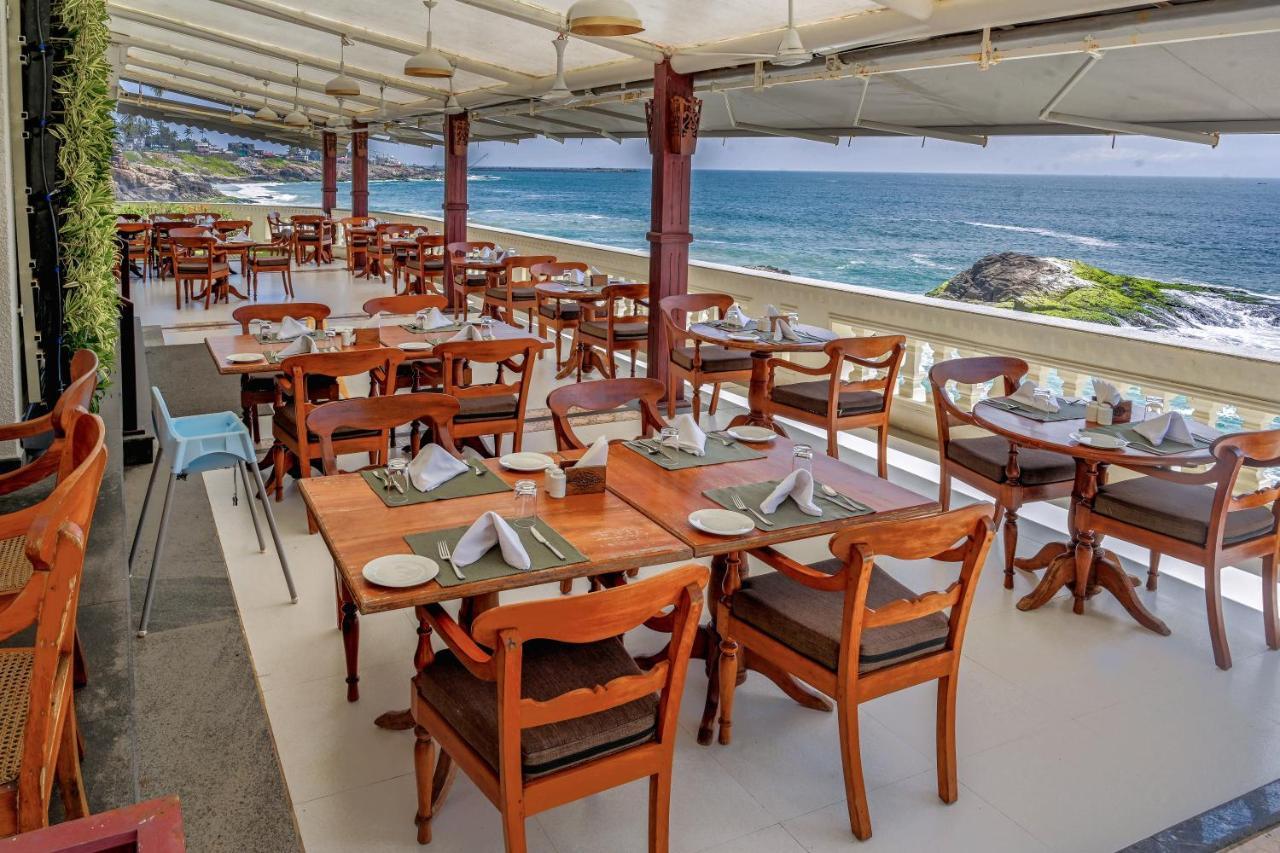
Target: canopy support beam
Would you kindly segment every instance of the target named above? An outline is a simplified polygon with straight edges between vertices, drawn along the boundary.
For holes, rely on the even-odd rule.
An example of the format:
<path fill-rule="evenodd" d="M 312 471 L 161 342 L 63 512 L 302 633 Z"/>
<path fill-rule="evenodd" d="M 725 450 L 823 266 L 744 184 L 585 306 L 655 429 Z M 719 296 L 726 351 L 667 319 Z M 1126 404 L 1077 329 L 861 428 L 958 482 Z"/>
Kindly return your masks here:
<path fill-rule="evenodd" d="M 443 285 L 450 310 L 461 306 L 455 305 L 455 293 L 449 248 L 450 243 L 467 241 L 468 181 L 468 148 L 470 140 L 470 118 L 466 112 L 455 115 L 445 115 L 444 195 L 443 208 L 443 232 L 445 244 L 444 277 Z"/>
<path fill-rule="evenodd" d="M 765 135 L 803 139 L 816 142 L 834 145 L 839 145 L 839 138 L 835 136 L 822 135 L 801 130 L 788 129 L 738 122 L 734 116 L 728 92 L 723 92 L 726 111 L 731 128 Z"/>
<path fill-rule="evenodd" d="M 326 216 L 331 215 L 337 203 L 337 140 L 335 132 L 326 130 L 321 133 L 322 145 L 322 206 Z"/>
<path fill-rule="evenodd" d="M 561 13 L 521 0 L 457 0 L 464 4 L 557 33 L 568 31 L 567 21 Z M 570 36 L 649 62 L 658 62 L 664 58 L 663 52 L 655 46 L 643 40 L 628 36 L 594 37 L 581 37 L 568 32 Z"/>
<path fill-rule="evenodd" d="M 356 217 L 367 217 L 369 211 L 368 200 L 369 196 L 368 183 L 368 133 L 356 132 L 365 128 L 365 123 L 357 120 L 352 120 L 351 127 L 352 132 L 351 141 L 351 216 Z"/>

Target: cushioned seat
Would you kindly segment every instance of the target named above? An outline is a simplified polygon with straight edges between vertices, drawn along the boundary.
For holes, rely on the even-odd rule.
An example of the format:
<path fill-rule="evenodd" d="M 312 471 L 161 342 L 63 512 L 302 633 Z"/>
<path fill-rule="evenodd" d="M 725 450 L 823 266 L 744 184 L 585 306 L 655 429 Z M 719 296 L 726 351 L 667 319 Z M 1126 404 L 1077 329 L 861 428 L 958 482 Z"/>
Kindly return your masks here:
<path fill-rule="evenodd" d="M 290 256 L 285 255 L 259 255 L 251 258 L 251 265 L 258 267 L 289 267 L 291 260 Z"/>
<path fill-rule="evenodd" d="M 277 378 L 273 375 L 251 374 L 253 375 L 242 375 L 241 389 L 243 393 L 252 393 L 273 397 Z M 313 399 L 326 398 L 330 395 L 336 395 L 337 391 L 336 380 L 328 376 L 313 374 L 307 376 L 308 392 L 308 398 Z"/>
<path fill-rule="evenodd" d="M 539 307 L 538 312 L 541 316 L 553 319 L 578 320 L 581 315 L 581 307 L 577 302 L 554 301 L 542 303 Z"/>
<path fill-rule="evenodd" d="M 634 340 L 647 338 L 649 325 L 645 322 L 614 323 L 614 340 Z M 579 331 L 583 334 L 605 340 L 608 336 L 608 326 L 606 322 L 589 321 L 581 324 Z"/>
<path fill-rule="evenodd" d="M 0 649 L 0 785 L 7 785 L 16 781 L 19 774 L 24 744 L 25 728 L 27 722 L 34 654 L 31 649 Z"/>
<path fill-rule="evenodd" d="M 699 350 L 702 373 L 752 370 L 751 358 L 748 352 L 712 345 L 702 345 Z M 688 370 L 693 370 L 693 346 L 682 346 L 671 349 L 671 361 L 677 365 Z"/>
<path fill-rule="evenodd" d="M 833 671 L 838 670 L 844 593 L 814 590 L 775 572 L 747 579 L 732 600 L 732 613 L 736 618 Z M 938 612 L 921 618 L 894 625 L 864 629 L 859 657 L 859 673 L 865 673 L 906 661 L 942 649 L 948 634 L 948 620 Z M 915 598 L 917 594 L 876 566 L 873 572 L 865 604 L 874 610 L 896 600 Z M 842 565 L 839 560 L 831 559 L 812 565 L 813 569 L 829 574 L 839 571 Z"/>
<path fill-rule="evenodd" d="M 202 260 L 197 261 L 180 261 L 178 264 L 178 271 L 184 273 L 191 273 L 206 274 L 210 269 L 208 263 Z M 217 277 L 229 274 L 229 268 L 226 263 L 221 262 L 212 264 L 212 276 Z"/>
<path fill-rule="evenodd" d="M 0 540 L 0 595 L 9 595 L 17 593 L 23 589 L 32 576 L 33 568 L 25 554 L 26 535 Z"/>
<path fill-rule="evenodd" d="M 438 273 L 443 271 L 443 260 L 432 260 L 428 259 L 425 264 L 425 269 L 427 273 Z M 419 274 L 423 271 L 424 265 L 420 263 L 415 259 L 410 259 L 404 263 L 403 269 L 407 270 L 412 273 Z"/>
<path fill-rule="evenodd" d="M 829 383 L 826 379 L 774 386 L 771 397 L 774 402 L 820 415 L 826 415 L 828 406 Z M 839 395 L 837 415 L 843 417 L 864 413 L 881 411 L 885 402 L 881 393 L 869 391 L 845 391 Z"/>
<path fill-rule="evenodd" d="M 1102 487 L 1094 500 L 1094 513 L 1201 546 L 1207 542 L 1215 490 L 1208 486 L 1186 485 L 1144 476 Z M 1227 513 L 1223 544 L 1231 545 L 1270 533 L 1275 523 L 1271 510 L 1263 506 Z"/>
<path fill-rule="evenodd" d="M 536 293 L 533 287 L 520 287 L 518 286 L 511 289 L 511 294 L 513 301 L 533 301 L 536 297 Z M 507 289 L 503 288 L 489 288 L 485 290 L 485 297 L 497 299 L 505 301 L 507 297 Z"/>
<path fill-rule="evenodd" d="M 286 405 L 285 407 L 276 411 L 273 416 L 273 424 L 278 427 L 290 437 L 297 438 L 297 434 L 295 418 L 295 408 L 291 405 Z M 372 437 L 378 435 L 378 430 L 343 428 L 334 432 L 333 437 L 335 442 L 350 439 Z M 315 434 L 308 431 L 308 441 L 312 443 L 318 443 L 319 439 Z"/>
<path fill-rule="evenodd" d="M 498 395 L 482 397 L 459 397 L 460 411 L 455 417 L 456 422 L 512 418 L 516 417 L 518 401 L 514 395 Z"/>
<path fill-rule="evenodd" d="M 947 457 L 953 462 L 997 483 L 1007 482 L 1006 469 L 1009 453 L 1009 443 L 997 435 L 984 437 L 955 439 L 948 444 Z M 1073 480 L 1075 475 L 1075 463 L 1070 457 L 1054 452 L 1028 448 L 1019 448 L 1018 455 L 1020 482 L 1024 485 L 1041 485 Z"/>
<path fill-rule="evenodd" d="M 658 696 L 651 694 L 602 712 L 523 730 L 521 734 L 521 755 L 524 777 L 530 778 L 582 763 L 651 740 L 655 732 Z M 413 678 L 417 693 L 440 714 L 481 757 L 496 769 L 498 765 L 497 683 L 479 680 L 461 665 L 449 649 L 438 653 L 432 663 Z M 641 674 L 639 669 L 619 640 L 612 639 L 586 644 L 572 644 L 538 640 L 523 644 L 522 698 L 545 701 L 573 690 L 606 684 L 616 678 Z"/>

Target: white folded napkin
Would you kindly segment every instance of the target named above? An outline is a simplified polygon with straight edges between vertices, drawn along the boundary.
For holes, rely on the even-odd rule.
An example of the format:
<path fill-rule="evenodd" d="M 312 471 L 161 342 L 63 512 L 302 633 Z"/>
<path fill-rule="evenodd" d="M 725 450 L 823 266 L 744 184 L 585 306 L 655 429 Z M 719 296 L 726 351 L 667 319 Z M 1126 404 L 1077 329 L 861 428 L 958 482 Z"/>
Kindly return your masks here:
<path fill-rule="evenodd" d="M 312 353 L 317 351 L 317 345 L 313 339 L 307 335 L 302 335 L 277 353 L 280 358 Z"/>
<path fill-rule="evenodd" d="M 532 562 L 516 531 L 497 512 L 489 511 L 479 517 L 463 535 L 453 551 L 452 563 L 459 568 L 464 568 L 480 559 L 495 545 L 499 545 L 504 561 L 514 568 L 524 571 L 531 569 Z"/>
<path fill-rule="evenodd" d="M 252 242 L 252 237 L 248 234 L 240 232 L 231 237 L 228 242 L 237 243 L 243 243 Z"/>
<path fill-rule="evenodd" d="M 491 259 L 494 253 L 491 248 L 486 246 L 482 248 L 480 255 L 481 259 L 486 260 Z"/>
<path fill-rule="evenodd" d="M 1051 413 L 1058 412 L 1060 407 L 1055 396 L 1050 396 L 1047 400 L 1036 396 L 1037 387 L 1035 383 L 1029 380 L 1024 380 L 1013 394 L 1009 395 L 1009 399 L 1014 401 L 1024 406 Z"/>
<path fill-rule="evenodd" d="M 766 515 L 774 512 L 789 496 L 806 515 L 821 516 L 823 512 L 813 499 L 814 481 L 810 471 L 798 468 L 781 481 L 759 506 L 760 511 Z"/>
<path fill-rule="evenodd" d="M 452 326 L 455 321 L 445 316 L 438 307 L 433 307 L 426 311 L 420 312 L 416 315 L 417 326 L 426 329 L 434 329 Z"/>
<path fill-rule="evenodd" d="M 1107 381 L 1096 378 L 1093 381 L 1094 398 L 1101 403 L 1108 403 L 1113 406 L 1117 405 L 1122 402 L 1123 398 L 1121 393 L 1117 386 Z"/>
<path fill-rule="evenodd" d="M 477 341 L 482 341 L 484 339 L 479 328 L 470 324 L 466 324 L 454 335 L 448 338 L 446 342 Z"/>
<path fill-rule="evenodd" d="M 416 455 L 407 468 L 409 479 L 419 491 L 430 491 L 459 475 L 471 472 L 471 468 L 461 460 L 455 457 L 442 447 L 435 444 L 428 444 Z"/>
<path fill-rule="evenodd" d="M 747 327 L 752 321 L 745 313 L 740 306 L 735 303 L 725 312 L 724 318 L 724 322 L 743 328 Z"/>
<path fill-rule="evenodd" d="M 584 467 L 603 466 L 607 464 L 609 449 L 609 444 L 607 436 L 600 436 L 593 443 L 584 455 L 578 461 L 574 467 Z"/>
<path fill-rule="evenodd" d="M 581 285 L 585 282 L 586 275 L 582 270 L 574 269 L 570 271 L 574 283 Z"/>
<path fill-rule="evenodd" d="M 1154 446 L 1159 446 L 1167 439 L 1173 442 L 1189 445 L 1194 445 L 1194 438 L 1188 425 L 1180 412 L 1173 411 L 1145 421 L 1134 427 L 1134 431 L 1146 439 Z"/>
<path fill-rule="evenodd" d="M 514 249 L 508 249 L 506 250 L 500 250 L 496 253 L 495 260 L 500 262 L 503 261 L 514 254 Z"/>
<path fill-rule="evenodd" d="M 310 330 L 304 321 L 298 320 L 289 316 L 285 316 L 282 320 L 280 329 L 277 336 L 281 340 L 287 340 L 295 338 L 301 335 L 306 335 Z"/>
<path fill-rule="evenodd" d="M 774 342 L 785 341 L 800 341 L 801 337 L 794 331 L 785 319 L 779 318 L 775 322 Z"/>
<path fill-rule="evenodd" d="M 705 456 L 706 435 L 688 412 L 677 417 L 673 425 L 679 431 L 678 443 L 679 449 L 696 456 Z"/>
<path fill-rule="evenodd" d="M 776 318 L 781 316 L 781 313 L 777 307 L 773 304 L 767 304 L 765 310 L 765 316 L 768 318 Z"/>

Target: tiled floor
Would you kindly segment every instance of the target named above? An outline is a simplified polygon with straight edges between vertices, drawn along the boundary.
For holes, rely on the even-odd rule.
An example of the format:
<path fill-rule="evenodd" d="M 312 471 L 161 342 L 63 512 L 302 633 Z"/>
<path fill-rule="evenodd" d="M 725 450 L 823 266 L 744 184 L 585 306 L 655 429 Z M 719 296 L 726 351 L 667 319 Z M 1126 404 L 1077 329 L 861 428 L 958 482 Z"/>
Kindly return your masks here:
<path fill-rule="evenodd" d="M 1195 574 L 1170 560 L 1158 594 L 1139 593 L 1174 631 L 1164 638 L 1138 628 L 1105 594 L 1090 601 L 1086 615 L 1076 616 L 1062 597 L 1036 612 L 1023 614 L 1012 606 L 1032 582 L 1021 575 L 1013 592 L 1002 589 L 1000 567 L 993 557 L 982 579 L 969 626 L 959 697 L 960 798 L 950 807 L 937 800 L 934 771 L 934 694 L 924 686 L 867 703 L 861 714 L 864 764 L 875 836 L 860 846 L 848 833 L 835 718 L 794 705 L 760 677 L 751 677 L 738 693 L 733 745 L 700 747 L 693 738 L 706 684 L 700 666 L 691 669 L 681 717 L 671 827 L 674 851 L 800 851 L 805 850 L 1112 851 L 1275 778 L 1280 764 L 1280 654 L 1265 651 L 1256 576 L 1237 572 L 1235 600 L 1224 603 L 1236 667 L 1228 673 L 1215 669 L 1208 643 L 1202 589 L 1181 579 Z M 361 620 L 361 701 L 345 702 L 342 646 L 335 621 L 332 563 L 320 537 L 308 535 L 295 488 L 277 508 L 302 600 L 290 607 L 273 554 L 259 554 L 244 506 L 232 507 L 230 476 L 217 472 L 204 478 L 305 846 L 311 851 L 415 850 L 411 734 L 378 730 L 371 721 L 382 710 L 407 706 L 415 633 L 409 613 L 391 613 Z M 646 788 L 637 783 L 529 819 L 529 849 L 562 853 L 645 850 Z M 462 774 L 434 823 L 432 851 L 500 851 L 497 813 Z M 1057 535 L 1065 514 L 1055 507 L 1039 507 L 1024 520 L 1021 550 L 1028 553 Z M 928 461 L 895 452 L 893 479 L 927 495 L 936 489 Z M 889 566 L 895 576 L 920 590 L 943 581 L 933 566 Z M 809 540 L 784 549 L 803 559 L 823 556 L 825 543 Z M 635 650 L 655 647 L 657 637 L 642 630 L 627 638 Z M 549 449 L 553 437 L 548 430 L 529 434 L 526 448 Z M 583 434 L 625 431 L 627 423 L 583 429 Z M 203 333 L 169 330 L 170 343 Z M 158 304 L 147 322 L 171 322 Z M 870 461 L 846 449 L 848 460 L 868 469 Z M 549 359 L 539 366 L 539 386 L 545 388 Z M 319 297 L 329 273 L 313 274 Z M 526 596 L 554 595 L 553 587 L 523 592 Z M 298 274 L 299 299 L 308 286 Z"/>

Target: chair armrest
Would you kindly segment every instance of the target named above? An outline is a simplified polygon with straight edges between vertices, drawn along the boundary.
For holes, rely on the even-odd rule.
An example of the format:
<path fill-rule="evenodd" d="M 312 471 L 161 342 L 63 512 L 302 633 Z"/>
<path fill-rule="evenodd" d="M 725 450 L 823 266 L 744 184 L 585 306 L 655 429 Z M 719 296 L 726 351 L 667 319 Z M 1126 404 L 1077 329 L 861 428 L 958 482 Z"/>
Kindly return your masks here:
<path fill-rule="evenodd" d="M 48 413 L 39 417 L 14 423 L 0 425 L 0 441 L 17 440 L 42 434 L 53 431 L 54 427 L 52 419 L 52 413 Z"/>
<path fill-rule="evenodd" d="M 438 604 L 430 604 L 420 608 L 427 621 L 458 659 L 475 677 L 488 681 L 496 681 L 496 671 L 491 655 L 475 642 L 467 632 Z"/>
<path fill-rule="evenodd" d="M 814 376 L 830 376 L 833 370 L 833 361 L 830 357 L 824 365 L 814 367 L 810 367 L 787 359 L 772 357 L 767 360 L 766 365 L 771 380 L 774 372 L 778 368 Z"/>
<path fill-rule="evenodd" d="M 832 575 L 815 570 L 786 556 L 772 547 L 764 547 L 747 552 L 796 582 L 813 589 L 824 591 L 834 591 L 843 589 L 846 585 L 845 570 Z"/>
<path fill-rule="evenodd" d="M 32 523 L 37 518 L 42 507 L 43 501 L 23 508 L 14 512 L 0 515 L 0 539 L 8 539 L 27 534 Z"/>
<path fill-rule="evenodd" d="M 57 473 L 61 461 L 62 451 L 60 444 L 56 442 L 40 456 L 31 462 L 12 471 L 0 474 L 0 495 L 6 495 L 39 482 Z"/>

